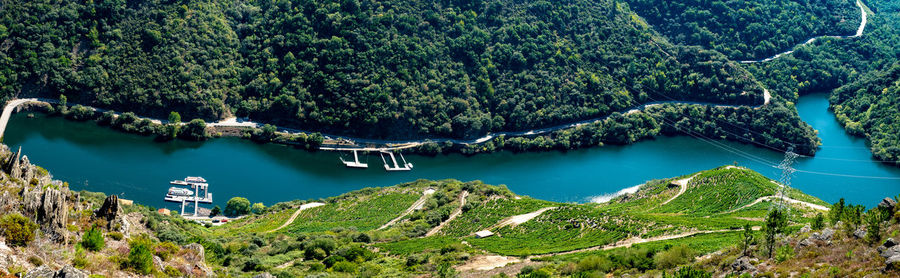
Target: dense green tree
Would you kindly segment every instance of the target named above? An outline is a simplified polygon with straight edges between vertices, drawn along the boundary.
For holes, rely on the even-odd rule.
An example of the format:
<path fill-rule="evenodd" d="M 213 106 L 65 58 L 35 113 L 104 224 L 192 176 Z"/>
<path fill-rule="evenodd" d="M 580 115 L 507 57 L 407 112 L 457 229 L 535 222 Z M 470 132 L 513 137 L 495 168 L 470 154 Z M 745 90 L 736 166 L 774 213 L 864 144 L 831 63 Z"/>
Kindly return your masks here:
<path fill-rule="evenodd" d="M 224 214 L 229 217 L 234 217 L 238 216 L 245 215 L 251 212 L 251 205 L 250 201 L 245 198 L 241 197 L 233 197 L 227 202 L 225 207 Z"/>

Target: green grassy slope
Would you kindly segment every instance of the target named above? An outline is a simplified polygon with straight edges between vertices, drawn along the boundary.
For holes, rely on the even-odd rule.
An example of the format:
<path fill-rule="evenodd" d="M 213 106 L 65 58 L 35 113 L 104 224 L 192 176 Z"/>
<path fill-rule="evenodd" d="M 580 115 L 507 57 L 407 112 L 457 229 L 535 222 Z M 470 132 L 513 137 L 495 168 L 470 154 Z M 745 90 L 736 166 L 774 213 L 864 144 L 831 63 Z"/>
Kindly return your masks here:
<path fill-rule="evenodd" d="M 289 227 L 273 233 L 264 232 L 282 224 L 296 209 L 299 202 L 278 206 L 262 215 L 249 217 L 193 235 L 210 239 L 226 247 L 221 267 L 233 274 L 253 272 L 252 264 L 274 273 L 301 276 L 319 271 L 319 261 L 334 272 L 332 257 L 351 258 L 358 271 L 380 265 L 382 270 L 404 276 L 432 273 L 442 265 L 460 265 L 475 256 L 495 254 L 513 256 L 545 255 L 544 261 L 559 262 L 578 260 L 586 256 L 617 254 L 624 252 L 597 248 L 638 241 L 642 252 L 662 252 L 674 244 L 685 244 L 700 255 L 734 245 L 739 229 L 745 225 L 760 226 L 772 202 L 763 202 L 731 213 L 727 212 L 748 204 L 757 198 L 774 194 L 777 185 L 755 172 L 741 168 L 719 168 L 668 179 L 650 181 L 635 193 L 619 197 L 605 204 L 566 204 L 516 196 L 506 189 L 475 182 L 464 183 L 452 180 L 436 181 L 422 180 L 393 187 L 364 189 L 324 200 L 326 205 L 304 211 Z M 445 215 L 459 206 L 458 197 L 463 190 L 469 192 L 468 203 L 457 218 L 449 221 L 439 234 L 423 238 L 425 231 L 448 219 Z M 418 199 L 426 188 L 434 189 L 435 193 L 427 197 L 424 206 L 383 230 L 373 230 L 399 215 Z M 555 207 L 521 224 L 498 226 L 505 219 L 549 207 Z M 810 210 L 795 206 L 788 220 L 797 225 L 809 222 Z M 665 205 L 660 205 L 679 191 L 671 182 L 693 176 L 686 192 Z M 478 239 L 471 234 L 486 228 L 496 235 Z M 822 202 L 798 191 L 791 194 L 794 198 Z M 230 252 L 249 252 L 250 258 Z M 572 251 L 576 253 L 564 255 L 554 254 Z"/>

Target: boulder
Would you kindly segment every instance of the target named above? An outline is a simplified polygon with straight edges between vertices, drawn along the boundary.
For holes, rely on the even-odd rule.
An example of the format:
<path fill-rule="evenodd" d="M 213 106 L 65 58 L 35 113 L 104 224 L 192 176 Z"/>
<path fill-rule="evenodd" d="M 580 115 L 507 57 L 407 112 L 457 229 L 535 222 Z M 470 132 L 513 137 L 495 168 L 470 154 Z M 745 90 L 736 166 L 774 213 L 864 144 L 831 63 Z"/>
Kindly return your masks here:
<path fill-rule="evenodd" d="M 158 256 L 154 256 L 152 260 L 154 265 L 157 270 L 162 271 L 165 269 L 165 264 L 162 259 Z"/>
<path fill-rule="evenodd" d="M 853 236 L 853 237 L 857 239 L 861 239 L 865 237 L 866 233 L 866 229 L 862 227 L 859 227 L 854 231 Z"/>
<path fill-rule="evenodd" d="M 889 258 L 900 255 L 900 245 L 895 245 L 882 251 L 880 255 L 884 258 Z"/>
<path fill-rule="evenodd" d="M 892 210 L 897 204 L 897 203 L 893 198 L 887 197 L 886 197 L 879 203 L 878 207 L 886 208 L 887 209 Z"/>
<path fill-rule="evenodd" d="M 194 252 L 198 257 L 193 259 L 195 260 L 194 261 L 204 262 L 205 260 L 205 251 L 203 246 L 197 243 L 192 243 L 187 245 L 186 246 L 185 244 L 184 249 L 195 251 Z"/>
<path fill-rule="evenodd" d="M 56 272 L 54 271 L 49 267 L 45 265 L 38 267 L 31 270 L 27 272 L 24 278 L 54 278 L 56 274 Z"/>
<path fill-rule="evenodd" d="M 819 232 L 814 233 L 809 237 L 815 240 L 827 241 L 831 240 L 834 234 L 834 230 L 829 228 L 827 228 Z"/>
<path fill-rule="evenodd" d="M 886 269 L 889 270 L 896 270 L 900 269 L 900 255 L 895 255 L 897 256 L 893 256 L 886 259 Z"/>
<path fill-rule="evenodd" d="M 253 278 L 277 278 L 277 277 L 267 272 L 266 272 L 253 276 Z"/>
<path fill-rule="evenodd" d="M 70 265 L 68 265 L 56 272 L 56 276 L 53 278 L 86 278 L 90 277 L 87 274 L 80 270 Z"/>
<path fill-rule="evenodd" d="M 799 232 L 802 234 L 803 234 L 807 233 L 811 231 L 811 226 L 808 224 L 805 225 L 805 226 L 801 228 Z"/>
<path fill-rule="evenodd" d="M 893 238 L 890 238 L 886 239 L 883 245 L 883 246 L 889 248 L 898 245 L 898 242 Z"/>
<path fill-rule="evenodd" d="M 805 247 L 809 246 L 814 245 L 814 241 L 809 238 L 807 238 L 802 240 L 798 243 L 799 248 L 800 247 Z"/>
<path fill-rule="evenodd" d="M 747 272 L 751 272 L 756 271 L 756 267 L 752 264 L 751 263 L 749 258 L 745 256 L 737 259 L 731 265 L 731 267 L 734 272 L 738 272 L 742 273 Z"/>

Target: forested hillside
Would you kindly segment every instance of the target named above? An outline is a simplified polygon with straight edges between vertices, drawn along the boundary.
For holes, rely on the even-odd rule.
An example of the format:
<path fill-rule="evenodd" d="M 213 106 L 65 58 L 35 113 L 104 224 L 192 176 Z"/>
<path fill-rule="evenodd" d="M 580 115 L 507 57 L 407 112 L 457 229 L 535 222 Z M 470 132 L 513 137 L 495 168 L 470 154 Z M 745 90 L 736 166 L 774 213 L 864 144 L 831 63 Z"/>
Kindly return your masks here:
<path fill-rule="evenodd" d="M 900 144 L 896 137 L 896 128 L 891 128 L 891 123 L 897 122 L 896 105 L 896 94 L 891 94 L 890 84 L 888 74 L 900 59 L 900 28 L 897 24 L 900 20 L 900 5 L 897 1 L 871 0 L 865 3 L 872 13 L 863 36 L 859 38 L 838 40 L 828 39 L 800 48 L 793 54 L 768 63 L 753 64 L 747 68 L 777 95 L 794 102 L 799 94 L 821 91 L 830 91 L 837 88 L 832 98 L 832 106 L 841 121 L 848 126 L 849 131 L 858 135 L 865 136 L 870 140 L 873 154 L 881 160 L 899 160 L 895 150 Z M 848 121 L 859 122 L 859 126 Z"/>
<path fill-rule="evenodd" d="M 523 2 L 509 0 L 471 1 L 432 0 L 400 1 L 389 0 L 245 1 L 208 0 L 180 1 L 125 1 L 61 2 L 44 0 L 5 5 L 0 11 L 0 83 L 4 97 L 31 95 L 57 96 L 62 92 L 73 102 L 164 118 L 173 109 L 184 117 L 212 119 L 234 114 L 283 125 L 333 133 L 375 137 L 439 136 L 472 137 L 496 130 L 520 130 L 604 115 L 657 98 L 754 105 L 762 102 L 761 89 L 749 74 L 719 53 L 668 44 L 626 7 L 612 0 L 543 1 Z"/>
<path fill-rule="evenodd" d="M 895 161 L 900 161 L 900 64 L 895 64 L 885 71 L 863 76 L 859 79 L 834 91 L 831 97 L 831 102 L 837 118 L 844 126 L 848 132 L 858 135 L 868 137 L 874 156 L 882 160 Z"/>
<path fill-rule="evenodd" d="M 767 1 L 733 0 L 728 1 L 710 0 L 671 1 L 665 0 L 626 0 L 635 11 L 644 18 L 656 29 L 670 38 L 673 42 L 691 45 L 697 45 L 724 53 L 731 59 L 740 60 L 755 60 L 765 58 L 786 50 L 815 36 L 826 35 L 852 35 L 860 23 L 859 9 L 854 5 L 855 0 L 785 0 Z"/>

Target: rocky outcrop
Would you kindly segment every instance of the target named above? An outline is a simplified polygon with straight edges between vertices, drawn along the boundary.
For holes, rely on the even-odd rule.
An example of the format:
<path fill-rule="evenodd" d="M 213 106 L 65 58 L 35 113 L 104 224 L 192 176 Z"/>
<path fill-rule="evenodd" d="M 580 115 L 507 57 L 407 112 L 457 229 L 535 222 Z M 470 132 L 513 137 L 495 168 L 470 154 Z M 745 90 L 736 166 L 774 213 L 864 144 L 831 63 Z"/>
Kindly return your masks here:
<path fill-rule="evenodd" d="M 275 276 L 267 272 L 266 272 L 253 276 L 253 278 L 276 278 Z"/>
<path fill-rule="evenodd" d="M 67 238 L 66 224 L 69 210 L 67 201 L 68 189 L 64 188 L 61 189 L 47 188 L 43 190 L 36 188 L 30 189 L 26 187 L 23 198 L 25 213 L 41 226 L 41 230 L 47 234 L 50 239 L 59 242 L 65 242 Z"/>
<path fill-rule="evenodd" d="M 820 232 L 816 232 L 810 235 L 810 238 L 814 240 L 826 241 L 830 241 L 832 238 L 834 234 L 834 230 L 829 228 L 827 228 Z"/>
<path fill-rule="evenodd" d="M 193 263 L 191 270 L 191 274 L 195 277 L 207 277 L 214 276 L 214 274 L 210 268 L 205 265 L 205 250 L 203 246 L 197 243 L 192 243 L 182 247 L 186 250 L 190 250 L 193 256 L 186 254 L 184 256 L 185 260 Z"/>
<path fill-rule="evenodd" d="M 94 218 L 98 219 L 102 219 L 106 221 L 108 230 L 121 232 L 127 236 L 128 236 L 129 224 L 125 219 L 123 210 L 118 199 L 117 195 L 109 195 L 104 201 L 104 202 L 98 210 L 94 211 Z"/>
<path fill-rule="evenodd" d="M 880 202 L 878 206 L 884 208 L 891 210 L 893 210 L 897 203 L 893 198 L 887 197 Z"/>
<path fill-rule="evenodd" d="M 861 239 L 865 237 L 866 233 L 866 229 L 863 227 L 859 227 L 854 231 L 853 236 L 853 237 L 857 239 Z"/>
<path fill-rule="evenodd" d="M 77 269 L 70 265 L 68 265 L 55 272 L 47 266 L 41 266 L 31 270 L 23 277 L 28 278 L 88 278 L 88 275 L 82 271 Z"/>
<path fill-rule="evenodd" d="M 757 270 L 755 266 L 751 263 L 749 257 L 744 256 L 737 259 L 730 265 L 733 271 L 737 273 L 755 272 Z"/>

